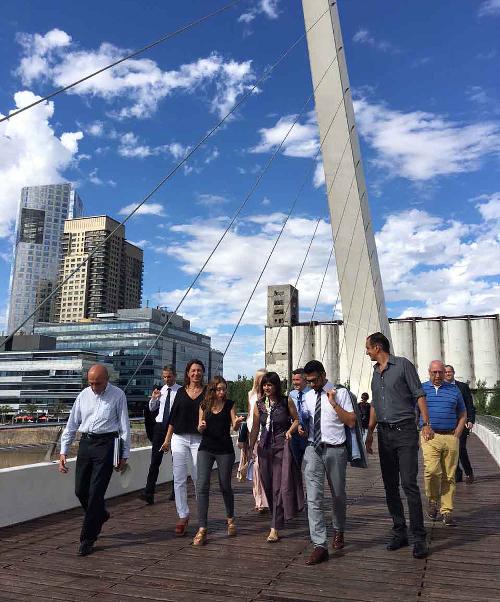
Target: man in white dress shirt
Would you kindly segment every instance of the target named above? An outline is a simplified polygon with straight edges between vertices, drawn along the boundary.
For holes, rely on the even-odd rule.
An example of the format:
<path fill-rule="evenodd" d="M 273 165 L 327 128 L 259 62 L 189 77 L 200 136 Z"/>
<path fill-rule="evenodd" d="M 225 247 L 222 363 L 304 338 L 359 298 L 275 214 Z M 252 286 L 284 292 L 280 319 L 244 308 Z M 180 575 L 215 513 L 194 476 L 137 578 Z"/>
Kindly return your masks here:
<path fill-rule="evenodd" d="M 164 453 L 161 448 L 164 442 L 169 422 L 170 411 L 172 407 L 177 392 L 181 387 L 176 382 L 176 373 L 173 366 L 169 365 L 163 367 L 162 376 L 165 383 L 161 390 L 155 389 L 152 394 L 149 404 L 149 410 L 153 413 L 157 412 L 154 429 L 152 444 L 151 460 L 145 490 L 138 496 L 148 504 L 154 504 L 154 496 L 160 467 Z"/>
<path fill-rule="evenodd" d="M 77 396 L 61 438 L 61 450 L 59 464 L 59 472 L 68 473 L 66 462 L 68 452 L 78 430 L 82 434 L 77 457 L 75 475 L 75 492 L 85 512 L 80 538 L 78 555 L 85 556 L 93 552 L 95 543 L 103 525 L 109 518 L 109 513 L 106 511 L 104 497 L 112 475 L 115 445 L 115 439 L 120 438 L 119 462 L 115 469 L 119 471 L 124 470 L 130 451 L 130 426 L 126 396 L 121 389 L 109 383 L 109 375 L 105 366 L 96 364 L 89 369 L 87 378 L 89 385 Z"/>
<path fill-rule="evenodd" d="M 314 548 L 306 564 L 316 565 L 329 559 L 326 521 L 322 508 L 324 496 L 324 481 L 327 476 L 332 498 L 333 534 L 332 546 L 335 551 L 344 547 L 344 534 L 346 519 L 346 501 L 345 482 L 348 457 L 345 426 L 352 428 L 356 422 L 356 417 L 348 391 L 344 387 L 335 389 L 333 385 L 327 382 L 325 370 L 321 362 L 313 360 L 305 364 L 304 371 L 307 382 L 311 389 L 305 396 L 304 405 L 309 413 L 308 445 L 304 457 L 304 471 L 307 494 L 308 518 L 311 538 Z"/>

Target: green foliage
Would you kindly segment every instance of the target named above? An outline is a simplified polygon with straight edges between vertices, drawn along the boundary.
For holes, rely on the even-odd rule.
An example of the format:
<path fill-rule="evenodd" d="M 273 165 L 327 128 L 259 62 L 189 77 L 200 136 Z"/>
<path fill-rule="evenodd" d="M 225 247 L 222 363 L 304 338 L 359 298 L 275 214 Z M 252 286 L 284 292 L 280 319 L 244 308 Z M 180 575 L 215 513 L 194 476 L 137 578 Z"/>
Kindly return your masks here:
<path fill-rule="evenodd" d="M 492 391 L 492 392 L 487 409 L 488 413 L 489 414 L 500 418 L 500 381 L 498 381 Z"/>
<path fill-rule="evenodd" d="M 35 415 L 37 412 L 38 408 L 37 404 L 31 403 L 30 403 L 25 406 L 25 412 L 28 414 Z"/>
<path fill-rule="evenodd" d="M 252 388 L 253 380 L 242 375 L 238 375 L 237 380 L 228 382 L 228 398 L 234 401 L 237 412 L 248 412 L 248 393 Z"/>
<path fill-rule="evenodd" d="M 62 402 L 58 402 L 52 409 L 52 413 L 57 417 L 65 412 L 66 408 L 66 404 Z"/>
<path fill-rule="evenodd" d="M 14 413 L 14 412 L 9 405 L 0 405 L 0 420 L 3 424 L 5 421 L 6 415 L 9 415 Z"/>
<path fill-rule="evenodd" d="M 476 388 L 472 392 L 473 394 L 474 404 L 476 408 L 476 412 L 479 414 L 485 414 L 487 413 L 486 409 L 488 401 L 488 391 L 485 380 L 478 380 L 476 384 Z"/>

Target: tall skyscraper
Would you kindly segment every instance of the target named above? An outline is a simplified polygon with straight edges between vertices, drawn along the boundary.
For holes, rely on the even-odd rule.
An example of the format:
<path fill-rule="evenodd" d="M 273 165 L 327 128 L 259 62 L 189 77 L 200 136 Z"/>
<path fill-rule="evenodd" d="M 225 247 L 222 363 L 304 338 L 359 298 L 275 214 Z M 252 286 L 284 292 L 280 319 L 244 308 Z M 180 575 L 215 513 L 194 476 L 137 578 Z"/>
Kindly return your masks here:
<path fill-rule="evenodd" d="M 119 226 L 118 222 L 107 216 L 96 216 L 68 220 L 65 224 L 62 245 L 62 258 L 60 268 L 60 282 L 64 279 L 101 244 L 99 249 L 61 289 L 58 294 L 55 306 L 55 319 L 59 322 L 73 322 L 95 318 L 98 314 L 115 312 L 119 309 L 140 307 L 142 294 L 143 251 L 125 240 L 125 229 L 122 225 L 113 236 L 104 242 L 111 232 Z"/>
<path fill-rule="evenodd" d="M 27 187 L 22 189 L 20 205 L 17 219 L 14 258 L 11 272 L 8 323 L 9 334 L 30 315 L 36 307 L 53 289 L 57 281 L 61 256 L 61 243 L 65 220 L 80 217 L 83 213 L 83 203 L 71 183 Z M 24 332 L 31 333 L 35 321 L 52 321 L 54 304 L 48 301 L 40 310 L 23 328 Z"/>

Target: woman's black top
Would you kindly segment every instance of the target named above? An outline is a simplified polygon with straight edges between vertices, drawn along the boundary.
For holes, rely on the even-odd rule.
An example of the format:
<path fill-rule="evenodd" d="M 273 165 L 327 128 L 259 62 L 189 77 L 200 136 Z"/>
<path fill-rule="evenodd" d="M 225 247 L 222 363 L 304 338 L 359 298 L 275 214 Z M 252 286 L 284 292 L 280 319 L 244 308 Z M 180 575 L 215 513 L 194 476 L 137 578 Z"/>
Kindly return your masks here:
<path fill-rule="evenodd" d="M 234 404 L 233 400 L 226 400 L 224 405 L 220 412 L 216 413 L 205 413 L 206 428 L 202 435 L 202 440 L 199 449 L 201 451 L 206 451 L 213 454 L 229 454 L 234 453 L 234 448 L 230 433 L 231 423 L 231 410 Z"/>
<path fill-rule="evenodd" d="M 198 428 L 199 410 L 199 406 L 205 395 L 205 387 L 202 391 L 195 399 L 190 398 L 184 386 L 177 391 L 170 415 L 169 420 L 169 424 L 173 426 L 173 432 L 178 435 L 199 434 Z"/>

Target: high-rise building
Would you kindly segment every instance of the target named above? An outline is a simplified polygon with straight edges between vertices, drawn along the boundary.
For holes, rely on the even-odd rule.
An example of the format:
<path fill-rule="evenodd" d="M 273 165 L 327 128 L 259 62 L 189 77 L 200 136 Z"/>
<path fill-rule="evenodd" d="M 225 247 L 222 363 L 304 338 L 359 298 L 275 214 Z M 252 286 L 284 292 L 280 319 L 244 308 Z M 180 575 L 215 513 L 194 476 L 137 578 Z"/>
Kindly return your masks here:
<path fill-rule="evenodd" d="M 97 216 L 67 220 L 64 226 L 64 233 L 62 243 L 62 257 L 59 276 L 61 282 L 91 255 L 88 260 L 69 281 L 63 285 L 57 296 L 55 307 L 55 317 L 57 322 L 76 322 L 93 318 L 102 313 L 115 312 L 119 309 L 140 307 L 142 294 L 143 251 L 125 240 L 125 228 L 108 216 Z M 108 236 L 116 229 L 112 237 Z"/>
<path fill-rule="evenodd" d="M 61 242 L 65 220 L 80 217 L 83 213 L 83 203 L 71 183 L 26 187 L 22 189 L 20 205 L 17 220 L 13 263 L 11 272 L 8 329 L 9 333 L 19 326 L 52 291 L 57 282 L 61 255 Z M 23 332 L 31 332 L 35 321 L 52 321 L 54 312 L 53 302 L 47 302 L 39 311 L 23 328 Z"/>

